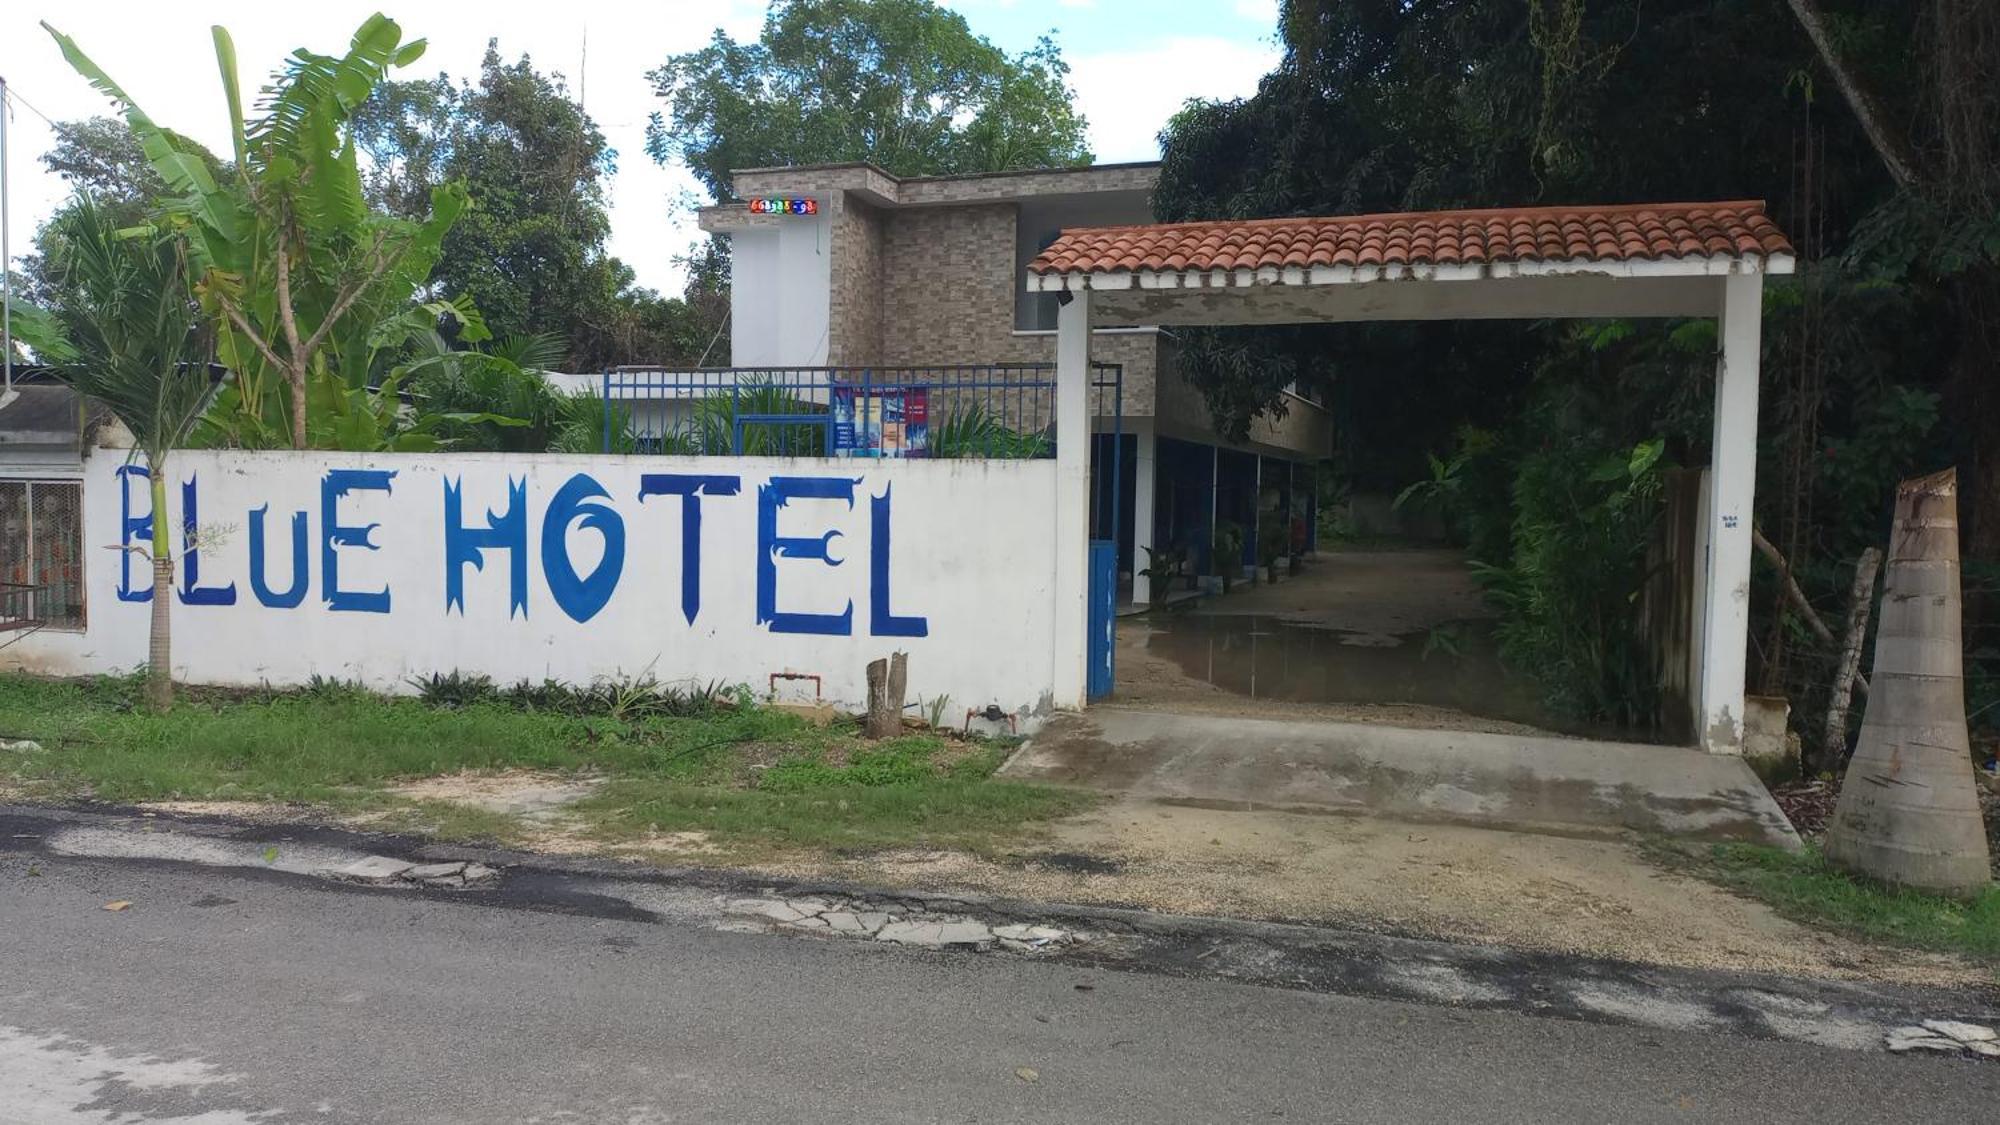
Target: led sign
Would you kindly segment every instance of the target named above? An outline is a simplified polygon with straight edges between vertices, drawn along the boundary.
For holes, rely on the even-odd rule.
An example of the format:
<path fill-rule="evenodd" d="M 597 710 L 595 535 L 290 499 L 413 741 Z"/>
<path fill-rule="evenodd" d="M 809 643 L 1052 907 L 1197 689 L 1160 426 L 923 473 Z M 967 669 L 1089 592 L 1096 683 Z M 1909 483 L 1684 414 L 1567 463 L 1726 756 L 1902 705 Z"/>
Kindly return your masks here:
<path fill-rule="evenodd" d="M 748 210 L 754 214 L 786 214 L 811 216 L 819 213 L 817 200 L 806 198 L 754 198 L 748 201 Z"/>

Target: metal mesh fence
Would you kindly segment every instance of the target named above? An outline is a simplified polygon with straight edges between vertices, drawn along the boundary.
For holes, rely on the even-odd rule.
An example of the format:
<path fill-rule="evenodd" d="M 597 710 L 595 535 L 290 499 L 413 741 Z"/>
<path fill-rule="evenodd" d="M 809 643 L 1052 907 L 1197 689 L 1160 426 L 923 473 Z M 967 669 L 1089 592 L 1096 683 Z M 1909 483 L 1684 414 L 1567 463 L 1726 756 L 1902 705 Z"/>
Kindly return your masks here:
<path fill-rule="evenodd" d="M 82 557 L 81 483 L 72 481 L 0 480 L 0 628 L 18 628 L 29 625 L 65 629 L 82 629 L 86 623 Z"/>

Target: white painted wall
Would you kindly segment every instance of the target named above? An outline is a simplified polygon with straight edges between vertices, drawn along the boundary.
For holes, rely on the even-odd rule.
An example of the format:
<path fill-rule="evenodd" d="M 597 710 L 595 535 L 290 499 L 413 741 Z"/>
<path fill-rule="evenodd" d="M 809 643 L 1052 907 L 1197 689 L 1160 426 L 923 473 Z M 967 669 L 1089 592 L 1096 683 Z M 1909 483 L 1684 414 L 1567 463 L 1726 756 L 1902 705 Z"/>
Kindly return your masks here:
<path fill-rule="evenodd" d="M 489 675 L 502 684 L 547 677 L 578 683 L 613 674 L 750 684 L 761 697 L 774 671 L 819 675 L 827 700 L 858 711 L 865 702 L 865 664 L 898 649 L 909 652 L 911 697 L 948 696 L 956 714 L 992 703 L 1031 720 L 1060 696 L 1055 653 L 1055 461 L 857 461 L 820 459 L 183 452 L 175 454 L 169 491 L 178 525 L 185 481 L 194 480 L 202 545 L 195 555 L 200 590 L 233 589 L 233 604 L 189 604 L 184 583 L 173 614 L 176 677 L 198 683 L 296 685 L 315 675 L 357 680 L 385 690 L 409 690 L 408 677 L 453 669 Z M 50 675 L 131 671 L 145 658 L 149 605 L 120 598 L 121 555 L 111 550 L 86 551 L 89 630 L 80 633 L 38 632 L 0 651 L 0 664 Z M 760 492 L 781 476 L 852 488 L 854 500 L 794 499 L 775 509 L 770 535 L 825 547 L 837 566 L 780 548 L 771 562 L 776 612 L 852 614 L 845 633 L 787 632 L 788 621 L 759 621 Z M 480 551 L 481 567 L 447 564 L 446 484 L 462 489 L 461 525 L 486 530 L 490 511 L 510 516 L 510 480 L 525 488 L 525 612 L 510 612 L 511 550 Z M 679 495 L 638 496 L 646 473 L 738 477 L 737 494 L 701 496 L 699 607 L 691 624 L 683 613 L 683 503 Z M 119 478 L 122 457 L 100 450 L 85 467 L 86 546 L 118 544 L 123 510 L 146 516 L 145 480 Z M 560 605 L 543 552 L 550 548 L 587 578 L 606 555 L 605 525 L 623 530 L 623 565 L 600 610 L 580 621 Z M 285 593 L 293 577 L 292 519 L 304 513 L 306 589 L 292 609 L 269 606 L 252 585 L 251 520 L 264 507 L 266 589 Z M 923 621 L 925 636 L 876 635 L 871 616 L 877 548 L 873 499 L 888 496 L 887 611 Z M 389 490 L 353 490 L 332 500 L 335 525 L 369 529 L 365 545 L 327 543 L 329 470 L 390 472 Z M 602 523 L 548 516 L 560 488 L 592 480 L 609 496 L 588 500 Z M 325 559 L 331 553 L 342 591 L 390 594 L 387 613 L 335 607 Z M 462 573 L 463 608 L 447 608 L 447 575 Z M 811 686 L 780 682 L 779 699 L 811 698 Z M 144 559 L 133 558 L 131 584 L 146 587 Z"/>
<path fill-rule="evenodd" d="M 829 214 L 814 216 L 789 216 L 768 226 L 731 233 L 731 365 L 737 367 L 824 366 L 829 353 L 831 267 Z"/>

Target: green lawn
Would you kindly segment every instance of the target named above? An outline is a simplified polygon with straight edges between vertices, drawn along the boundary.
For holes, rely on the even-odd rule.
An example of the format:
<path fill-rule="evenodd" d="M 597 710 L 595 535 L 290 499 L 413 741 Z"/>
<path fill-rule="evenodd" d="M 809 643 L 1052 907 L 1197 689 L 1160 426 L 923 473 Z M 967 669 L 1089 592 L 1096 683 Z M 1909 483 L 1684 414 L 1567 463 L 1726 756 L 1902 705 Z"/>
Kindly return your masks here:
<path fill-rule="evenodd" d="M 923 733 L 869 744 L 845 719 L 820 728 L 793 714 L 714 694 L 666 698 L 647 686 L 583 696 L 546 686 L 503 694 L 481 684 L 446 685 L 423 698 L 385 697 L 334 684 L 299 692 L 184 690 L 176 709 L 161 717 L 138 709 L 141 685 L 133 680 L 55 681 L 0 675 L 0 738 L 34 740 L 40 751 L 0 753 L 0 779 L 51 800 L 84 797 L 113 802 L 171 799 L 286 801 L 345 807 L 381 807 L 452 835 L 506 836 L 504 817 L 400 800 L 385 790 L 396 782 L 469 770 L 535 769 L 606 778 L 600 793 L 577 808 L 585 824 L 612 841 L 656 831 L 702 830 L 721 841 L 813 848 L 866 848 L 926 842 L 975 846 L 1018 840 L 1049 820 L 1088 806 L 1087 794 L 992 779 L 1007 747 Z"/>
<path fill-rule="evenodd" d="M 2000 960 L 2000 887 L 1990 887 L 1974 900 L 1962 901 L 1891 887 L 1835 871 L 1815 848 L 1798 854 L 1753 845 L 1718 844 L 1697 861 L 1699 871 L 1711 879 L 1762 900 L 1793 920 L 1847 932 L 1862 937 L 1923 949 L 1956 952 L 1990 960 Z"/>

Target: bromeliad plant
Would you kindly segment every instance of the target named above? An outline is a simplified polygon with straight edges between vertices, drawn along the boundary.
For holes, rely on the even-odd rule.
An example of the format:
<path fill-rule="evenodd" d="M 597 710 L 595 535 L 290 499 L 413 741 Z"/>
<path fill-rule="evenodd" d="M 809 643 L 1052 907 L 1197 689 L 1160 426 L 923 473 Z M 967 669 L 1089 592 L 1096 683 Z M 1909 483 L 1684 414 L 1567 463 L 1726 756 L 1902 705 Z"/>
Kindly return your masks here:
<path fill-rule="evenodd" d="M 189 140 L 155 122 L 69 37 L 43 23 L 73 67 L 119 106 L 153 168 L 170 187 L 158 223 L 183 241 L 195 292 L 214 326 L 218 359 L 236 374 L 221 405 L 222 427 L 236 445 L 306 447 L 316 441 L 308 417 L 316 383 L 325 384 L 324 401 L 350 401 L 349 392 L 371 392 L 380 341 L 376 328 L 406 312 L 440 256 L 443 235 L 468 204 L 464 187 L 449 183 L 433 192 L 430 216 L 418 222 L 372 211 L 363 197 L 351 120 L 392 68 L 408 66 L 423 54 L 423 40 L 404 42 L 399 25 L 377 13 L 361 25 L 341 57 L 297 50 L 263 91 L 253 119 L 244 112 L 233 40 L 219 25 L 212 34 L 229 117 L 234 173 L 218 183 Z"/>
<path fill-rule="evenodd" d="M 103 405 L 130 430 L 151 474 L 152 518 L 150 557 L 153 578 L 147 692 L 149 706 L 162 712 L 172 705 L 170 607 L 173 601 L 174 563 L 170 545 L 166 484 L 170 454 L 185 443 L 214 396 L 217 385 L 210 372 L 210 341 L 191 288 L 184 246 L 177 240 L 148 233 L 122 234 L 89 196 L 59 215 L 50 241 L 51 265 L 70 295 L 57 314 L 71 358 L 57 369 L 61 377 L 81 394 Z"/>

